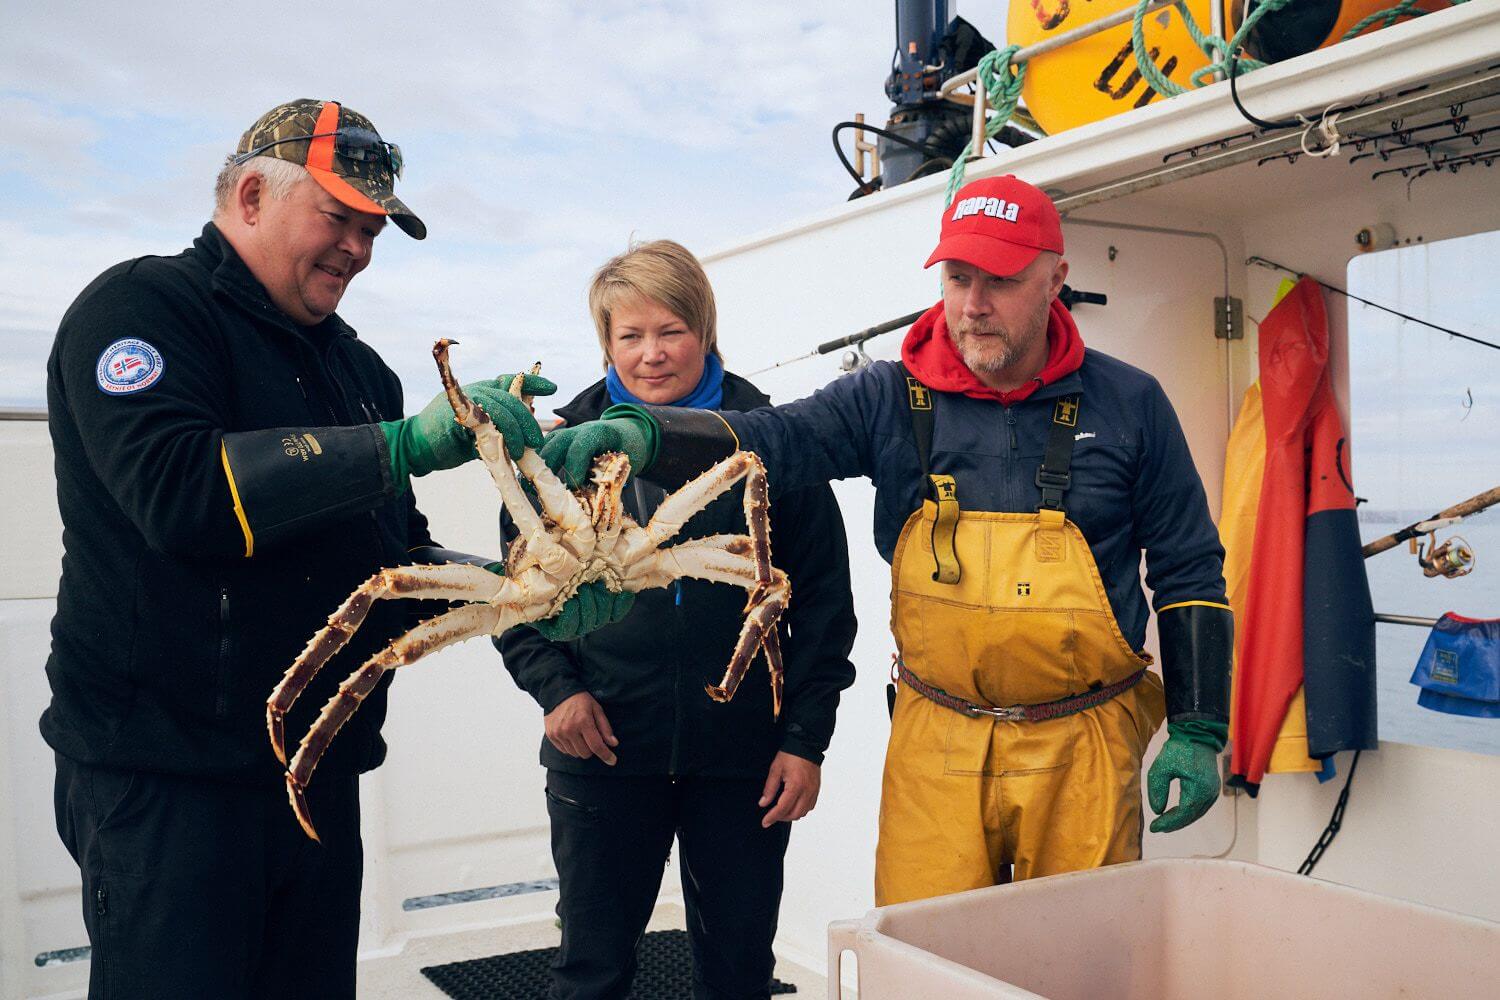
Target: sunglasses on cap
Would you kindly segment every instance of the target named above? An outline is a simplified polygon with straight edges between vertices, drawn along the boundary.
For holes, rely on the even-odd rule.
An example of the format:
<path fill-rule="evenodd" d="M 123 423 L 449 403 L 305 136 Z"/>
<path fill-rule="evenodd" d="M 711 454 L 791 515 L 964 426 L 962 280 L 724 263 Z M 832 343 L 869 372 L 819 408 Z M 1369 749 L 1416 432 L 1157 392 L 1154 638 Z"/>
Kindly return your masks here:
<path fill-rule="evenodd" d="M 404 162 L 399 145 L 384 141 L 375 131 L 356 126 L 345 126 L 331 132 L 324 132 L 275 140 L 235 156 L 232 160 L 233 165 L 239 165 L 271 148 L 285 143 L 306 141 L 331 136 L 335 137 L 335 153 L 347 159 L 361 162 L 372 161 L 382 164 L 396 178 L 401 178 Z"/>

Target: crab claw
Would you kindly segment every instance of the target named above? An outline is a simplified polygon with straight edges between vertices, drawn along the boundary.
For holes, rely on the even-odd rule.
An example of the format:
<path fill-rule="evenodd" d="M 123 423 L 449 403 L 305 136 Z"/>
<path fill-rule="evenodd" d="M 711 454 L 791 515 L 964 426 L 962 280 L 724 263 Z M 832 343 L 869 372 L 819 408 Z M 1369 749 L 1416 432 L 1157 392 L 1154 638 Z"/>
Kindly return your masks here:
<path fill-rule="evenodd" d="M 304 790 L 297 782 L 291 773 L 286 773 L 286 780 L 290 802 L 295 815 L 305 834 L 315 842 L 321 842 L 312 822 Z"/>
<path fill-rule="evenodd" d="M 287 766 L 287 759 L 285 751 L 284 712 L 272 707 L 268 707 L 267 716 L 268 733 L 274 753 L 283 767 Z"/>

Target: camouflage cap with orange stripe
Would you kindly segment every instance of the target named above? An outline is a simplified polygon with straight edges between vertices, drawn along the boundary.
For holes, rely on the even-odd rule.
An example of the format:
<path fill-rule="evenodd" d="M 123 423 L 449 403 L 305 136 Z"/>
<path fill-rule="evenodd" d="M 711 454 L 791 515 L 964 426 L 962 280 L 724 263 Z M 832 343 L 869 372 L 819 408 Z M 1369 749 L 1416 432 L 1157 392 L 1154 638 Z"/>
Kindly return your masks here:
<path fill-rule="evenodd" d="M 386 215 L 409 236 L 421 240 L 427 235 L 424 223 L 394 194 L 394 183 L 401 170 L 400 148 L 382 139 L 368 118 L 334 101 L 299 99 L 279 105 L 264 114 L 241 136 L 233 162 L 242 162 L 256 155 L 270 156 L 304 166 L 321 187 L 344 204 L 357 211 Z"/>

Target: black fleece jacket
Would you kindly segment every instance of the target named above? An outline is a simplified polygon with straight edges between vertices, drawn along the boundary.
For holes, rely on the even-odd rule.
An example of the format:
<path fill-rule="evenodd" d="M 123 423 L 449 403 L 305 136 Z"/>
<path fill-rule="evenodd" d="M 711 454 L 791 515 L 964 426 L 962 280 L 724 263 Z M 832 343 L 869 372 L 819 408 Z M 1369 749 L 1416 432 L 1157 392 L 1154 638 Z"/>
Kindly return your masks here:
<path fill-rule="evenodd" d="M 265 700 L 306 642 L 349 593 L 378 568 L 411 562 L 408 550 L 432 542 L 409 493 L 396 495 L 378 421 L 402 416 L 402 394 L 396 375 L 335 315 L 313 327 L 299 327 L 277 309 L 219 231 L 210 223 L 190 248 L 175 257 L 144 257 L 109 268 L 82 293 L 63 318 L 48 364 L 48 403 L 65 553 L 47 672 L 54 696 L 40 723 L 44 737 L 57 752 L 84 763 L 127 769 L 275 781 L 281 775 L 265 730 Z M 322 670 L 287 719 L 288 739 L 298 741 L 340 680 L 408 624 L 403 602 L 378 602 L 351 644 Z M 378 766 L 386 750 L 379 731 L 386 710 L 384 682 L 333 741 L 319 772 L 354 773 Z"/>
<path fill-rule="evenodd" d="M 822 486 L 779 494 L 770 514 L 773 562 L 788 574 L 792 587 L 791 603 L 780 624 L 785 665 L 785 698 L 780 722 L 773 724 L 769 678 L 763 654 L 757 655 L 732 701 L 724 705 L 710 700 L 703 685 L 719 682 L 744 620 L 745 593 L 738 588 L 696 580 L 680 580 L 680 586 L 640 592 L 627 619 L 570 642 L 552 643 L 529 627 L 514 628 L 496 640 L 508 670 L 546 712 L 577 692 L 588 691 L 599 701 L 619 742 L 616 766 L 564 755 L 543 738 L 540 756 L 543 766 L 564 772 L 763 778 L 775 754 L 781 749 L 820 764 L 831 739 L 840 692 L 854 681 L 851 652 L 856 626 L 849 577 L 847 545 L 842 517 L 830 488 Z M 741 483 L 690 520 L 672 542 L 722 533 L 746 533 Z M 610 403 L 602 380 L 556 411 L 569 425 L 595 419 Z M 726 372 L 722 410 L 746 410 L 768 405 L 770 400 L 747 380 Z M 624 494 L 627 512 L 643 525 L 666 493 L 634 478 Z"/>

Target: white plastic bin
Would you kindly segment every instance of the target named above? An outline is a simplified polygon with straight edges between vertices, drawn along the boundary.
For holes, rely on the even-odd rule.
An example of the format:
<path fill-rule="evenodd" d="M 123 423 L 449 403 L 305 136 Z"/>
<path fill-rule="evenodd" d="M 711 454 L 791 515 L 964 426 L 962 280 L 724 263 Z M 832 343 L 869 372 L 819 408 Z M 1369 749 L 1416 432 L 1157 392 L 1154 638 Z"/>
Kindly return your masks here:
<path fill-rule="evenodd" d="M 968 1000 L 1041 997 L 1050 1000 L 1152 1000 L 1289 998 L 1367 1000 L 1428 998 L 1490 1000 L 1500 996 L 1500 924 L 1259 866 L 1227 861 L 1173 859 L 1143 862 L 1001 886 L 872 910 L 864 919 L 835 922 L 829 929 L 829 997 L 840 999 L 840 956 L 848 950 L 857 956 L 859 1000 Z"/>

